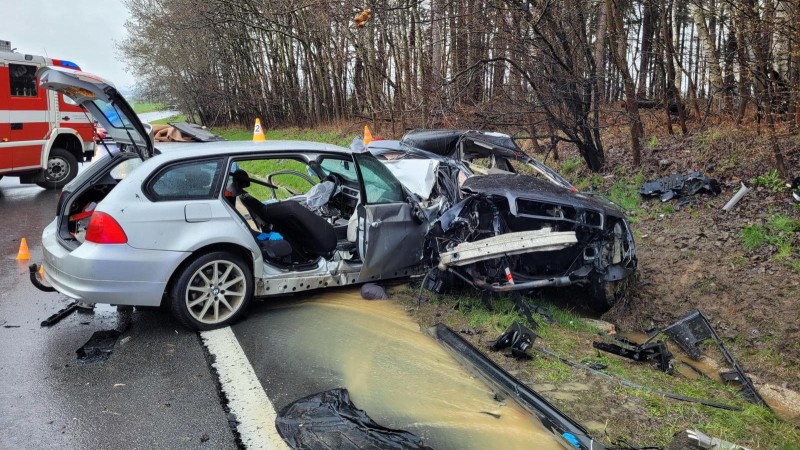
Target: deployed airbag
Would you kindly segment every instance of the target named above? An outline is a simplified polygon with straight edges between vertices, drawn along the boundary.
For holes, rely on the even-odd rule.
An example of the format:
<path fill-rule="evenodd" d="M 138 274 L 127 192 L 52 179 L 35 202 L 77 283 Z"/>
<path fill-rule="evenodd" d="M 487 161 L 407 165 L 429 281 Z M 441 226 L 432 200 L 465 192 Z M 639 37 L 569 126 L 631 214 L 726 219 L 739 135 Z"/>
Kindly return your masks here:
<path fill-rule="evenodd" d="M 403 185 L 409 190 L 420 197 L 424 200 L 428 199 L 436 182 L 436 173 L 439 163 L 438 161 L 426 159 L 399 159 L 397 160 L 387 160 L 382 162 Z"/>
<path fill-rule="evenodd" d="M 422 443 L 422 439 L 408 432 L 384 427 L 376 423 L 353 404 L 346 389 L 337 388 L 300 399 L 286 406 L 280 411 L 276 420 L 276 428 L 281 436 L 292 449 L 354 449 L 372 450 L 393 449 L 431 449 Z"/>

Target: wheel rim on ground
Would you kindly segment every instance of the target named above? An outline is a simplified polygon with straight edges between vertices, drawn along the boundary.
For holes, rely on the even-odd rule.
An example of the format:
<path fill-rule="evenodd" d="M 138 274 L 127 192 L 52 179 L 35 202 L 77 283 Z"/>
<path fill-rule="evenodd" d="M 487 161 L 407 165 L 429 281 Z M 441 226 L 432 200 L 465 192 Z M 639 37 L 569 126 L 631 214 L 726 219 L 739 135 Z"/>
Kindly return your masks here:
<path fill-rule="evenodd" d="M 197 321 L 207 324 L 215 324 L 227 320 L 239 310 L 244 301 L 246 294 L 246 282 L 244 273 L 238 265 L 230 261 L 224 260 L 214 260 L 202 266 L 192 274 L 185 293 L 185 304 L 190 315 Z"/>
<path fill-rule="evenodd" d="M 70 167 L 69 163 L 66 159 L 59 157 L 51 157 L 48 162 L 46 173 L 47 180 L 51 182 L 59 182 L 67 178 L 70 174 Z"/>

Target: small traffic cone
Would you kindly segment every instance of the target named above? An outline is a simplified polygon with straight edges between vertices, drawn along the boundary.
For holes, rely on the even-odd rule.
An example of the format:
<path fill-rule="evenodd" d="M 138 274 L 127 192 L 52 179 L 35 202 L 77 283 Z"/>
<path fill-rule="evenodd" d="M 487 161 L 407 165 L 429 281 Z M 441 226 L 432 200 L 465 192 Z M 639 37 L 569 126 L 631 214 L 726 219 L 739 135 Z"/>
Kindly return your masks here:
<path fill-rule="evenodd" d="M 44 275 L 44 265 L 42 264 L 39 265 L 39 270 L 38 272 L 41 278 L 42 277 L 43 279 Z"/>
<path fill-rule="evenodd" d="M 253 141 L 265 141 L 266 139 L 262 128 L 261 123 L 259 118 L 256 118 L 255 121 L 253 136 Z"/>
<path fill-rule="evenodd" d="M 364 145 L 367 145 L 374 140 L 374 139 L 367 125 L 364 126 L 364 130 L 363 141 Z"/>
<path fill-rule="evenodd" d="M 30 255 L 29 250 L 27 243 L 26 238 L 22 238 L 17 257 L 15 258 L 18 260 L 26 260 L 30 259 Z"/>

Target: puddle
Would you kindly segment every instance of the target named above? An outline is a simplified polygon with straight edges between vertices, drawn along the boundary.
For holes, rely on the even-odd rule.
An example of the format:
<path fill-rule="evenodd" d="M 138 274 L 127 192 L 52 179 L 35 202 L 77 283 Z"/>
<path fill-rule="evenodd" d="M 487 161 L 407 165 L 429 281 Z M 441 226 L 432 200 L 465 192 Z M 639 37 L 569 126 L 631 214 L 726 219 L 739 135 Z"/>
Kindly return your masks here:
<path fill-rule="evenodd" d="M 425 334 L 400 306 L 386 301 L 364 301 L 357 291 L 332 291 L 301 302 L 286 303 L 263 313 L 268 326 L 273 323 L 272 333 L 280 333 L 280 341 L 304 367 L 319 373 L 332 373 L 333 378 L 349 391 L 354 403 L 376 422 L 384 426 L 407 431 L 422 438 L 425 444 L 434 448 L 480 449 L 493 448 L 516 449 L 564 449 L 538 420 L 517 407 L 512 401 L 502 402 L 495 400 L 493 391 L 466 371 L 433 339 Z"/>

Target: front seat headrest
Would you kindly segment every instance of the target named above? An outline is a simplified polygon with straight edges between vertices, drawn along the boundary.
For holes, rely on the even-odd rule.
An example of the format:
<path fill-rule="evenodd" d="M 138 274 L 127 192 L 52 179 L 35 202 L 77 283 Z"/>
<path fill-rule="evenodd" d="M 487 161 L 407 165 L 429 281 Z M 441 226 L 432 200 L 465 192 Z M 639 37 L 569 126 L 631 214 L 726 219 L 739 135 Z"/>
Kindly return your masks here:
<path fill-rule="evenodd" d="M 238 169 L 232 173 L 232 176 L 234 184 L 237 189 L 242 189 L 246 188 L 250 186 L 250 180 L 249 176 L 243 169 Z"/>

